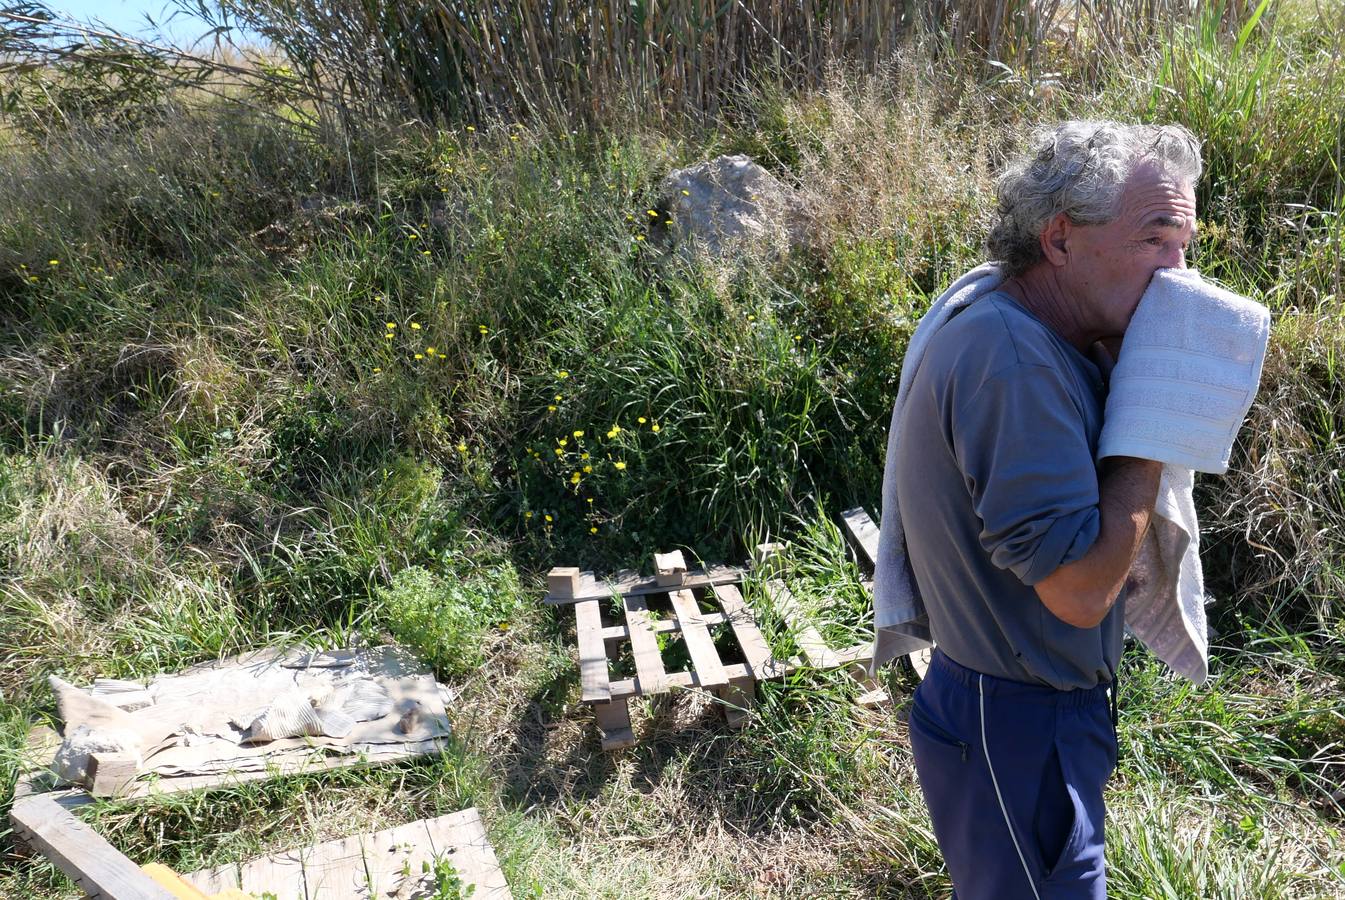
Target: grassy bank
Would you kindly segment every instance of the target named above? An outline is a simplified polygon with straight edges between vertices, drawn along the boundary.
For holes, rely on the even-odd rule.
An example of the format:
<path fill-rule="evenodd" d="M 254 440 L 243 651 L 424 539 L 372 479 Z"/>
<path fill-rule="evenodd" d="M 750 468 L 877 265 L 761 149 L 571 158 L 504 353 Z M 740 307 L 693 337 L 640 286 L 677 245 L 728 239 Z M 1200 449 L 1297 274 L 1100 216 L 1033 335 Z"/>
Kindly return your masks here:
<path fill-rule="evenodd" d="M 1345 626 L 1337 600 L 1345 586 L 1341 275 L 1344 62 L 1339 9 L 1321 21 L 1287 7 L 1245 36 L 1196 28 L 1152 55 L 1111 56 L 1102 72 L 1063 42 L 1052 79 L 969 74 L 915 46 L 879 78 L 838 75 L 820 92 L 745 92 L 716 125 L 673 128 L 656 116 L 571 132 L 536 120 L 444 129 L 373 125 L 331 144 L 263 109 L 184 102 L 167 117 L 40 142 L 10 129 L 0 147 L 0 381 L 0 811 L 6 809 L 27 728 L 54 715 L 44 677 L 141 676 L 263 645 L 398 639 L 418 648 L 459 692 L 452 753 L 399 766 L 282 780 L 138 806 L 99 804 L 86 817 L 133 859 L 191 869 L 477 804 L 517 897 L 920 897 L 945 895 L 948 885 L 914 777 L 902 714 L 913 685 L 889 672 L 896 710 L 860 710 L 846 679 L 818 672 L 768 686 L 747 729 L 730 733 L 709 701 L 689 694 L 636 709 L 637 748 L 604 755 L 580 696 L 571 622 L 539 602 L 550 565 L 650 568 L 650 553 L 683 546 L 705 559 L 739 562 L 765 536 L 793 538 L 802 595 L 831 634 L 862 637 L 867 615 L 834 521 L 843 507 L 877 504 L 887 425 L 906 339 L 931 297 L 979 258 L 995 170 L 1028 127 L 1068 115 L 1186 121 L 1207 140 L 1196 267 L 1269 304 L 1276 322 L 1262 388 L 1227 477 L 1197 481 L 1214 639 L 1211 683 L 1191 689 L 1135 645 L 1122 668 L 1121 762 L 1108 794 L 1113 897 L 1345 897 L 1340 788 L 1345 785 Z M 660 261 L 643 237 L 658 181 L 673 167 L 744 151 L 804 193 L 819 225 L 817 246 L 734 276 Z M 0 897 L 75 897 L 72 886 L 41 859 L 15 857 L 1 837 Z"/>

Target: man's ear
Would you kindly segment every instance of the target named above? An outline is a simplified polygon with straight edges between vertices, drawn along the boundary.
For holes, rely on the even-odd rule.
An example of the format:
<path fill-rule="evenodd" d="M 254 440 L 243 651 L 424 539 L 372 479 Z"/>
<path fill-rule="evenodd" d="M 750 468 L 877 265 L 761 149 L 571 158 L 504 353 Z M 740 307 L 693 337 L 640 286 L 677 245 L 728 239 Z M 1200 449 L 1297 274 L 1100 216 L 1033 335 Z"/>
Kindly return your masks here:
<path fill-rule="evenodd" d="M 1062 212 L 1053 217 L 1044 229 L 1041 235 L 1041 246 L 1043 254 L 1047 261 L 1058 267 L 1065 265 L 1068 260 L 1068 249 L 1067 244 L 1073 225 L 1068 216 Z"/>

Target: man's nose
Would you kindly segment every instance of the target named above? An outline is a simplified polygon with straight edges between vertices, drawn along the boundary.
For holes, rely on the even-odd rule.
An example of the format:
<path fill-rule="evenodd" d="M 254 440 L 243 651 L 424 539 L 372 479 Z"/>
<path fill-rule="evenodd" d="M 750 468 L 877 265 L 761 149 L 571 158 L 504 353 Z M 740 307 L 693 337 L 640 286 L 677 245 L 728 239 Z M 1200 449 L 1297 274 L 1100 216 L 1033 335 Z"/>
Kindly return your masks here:
<path fill-rule="evenodd" d="M 1172 268 L 1183 269 L 1187 268 L 1186 255 L 1184 249 L 1179 246 L 1168 250 L 1164 254 L 1159 265 L 1160 268 Z"/>

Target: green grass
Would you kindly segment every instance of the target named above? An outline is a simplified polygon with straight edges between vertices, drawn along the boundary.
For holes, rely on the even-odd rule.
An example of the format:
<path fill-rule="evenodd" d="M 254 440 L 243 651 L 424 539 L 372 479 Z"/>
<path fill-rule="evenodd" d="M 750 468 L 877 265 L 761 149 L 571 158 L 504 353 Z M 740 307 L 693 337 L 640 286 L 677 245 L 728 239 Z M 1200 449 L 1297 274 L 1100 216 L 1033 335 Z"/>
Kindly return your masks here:
<path fill-rule="evenodd" d="M 0 222 L 0 810 L 8 801 L 28 727 L 54 716 L 44 677 L 142 676 L 264 645 L 398 639 L 417 648 L 456 691 L 453 748 L 432 759 L 88 810 L 84 815 L 132 858 L 191 869 L 478 805 L 517 897 L 934 897 L 949 889 L 912 768 L 902 713 L 914 686 L 895 670 L 885 675 L 894 709 L 861 710 L 848 677 L 807 670 L 763 688 L 747 728 L 728 731 L 713 701 L 694 691 L 632 705 L 638 747 L 604 755 L 579 694 L 571 618 L 538 602 L 551 565 L 651 568 L 651 553 L 681 547 L 697 558 L 741 563 L 758 541 L 790 539 L 785 568 L 801 604 L 834 647 L 868 640 L 868 603 L 837 521 L 842 508 L 877 505 L 891 402 L 906 341 L 933 294 L 979 257 L 994 171 L 1016 137 L 1042 118 L 1095 114 L 1186 121 L 1208 141 L 1196 266 L 1267 302 L 1276 319 L 1263 385 L 1225 478 L 1201 478 L 1197 492 L 1215 641 L 1210 684 L 1193 689 L 1136 646 L 1122 668 L 1121 761 L 1108 793 L 1112 897 L 1345 897 L 1339 786 L 1345 782 L 1343 459 L 1340 150 L 1341 32 L 1274 6 L 1243 36 L 1202 20 L 1157 57 L 1105 58 L 1095 82 L 1080 59 L 1050 92 L 1017 77 L 979 84 L 914 49 L 877 79 L 838 75 L 808 96 L 763 89 L 736 98 L 732 116 L 702 130 L 647 118 L 572 133 L 533 122 L 466 129 L 368 128 L 329 145 L 275 116 L 212 104 L 36 147 L 6 132 Z M 664 173 L 710 155 L 747 150 L 806 195 L 818 226 L 812 247 L 733 271 L 660 263 L 643 224 Z M 0 856 L 0 897 L 70 897 L 74 889 L 41 859 Z M 799 649 L 754 578 L 745 590 L 779 656 Z"/>

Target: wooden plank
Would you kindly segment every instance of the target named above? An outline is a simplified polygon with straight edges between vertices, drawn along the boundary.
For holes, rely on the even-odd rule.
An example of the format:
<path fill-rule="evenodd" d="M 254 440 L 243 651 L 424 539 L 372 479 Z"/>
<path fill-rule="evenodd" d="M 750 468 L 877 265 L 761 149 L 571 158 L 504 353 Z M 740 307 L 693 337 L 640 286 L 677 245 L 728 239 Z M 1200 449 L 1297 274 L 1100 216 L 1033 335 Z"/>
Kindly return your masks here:
<path fill-rule="evenodd" d="M 870 568 L 876 566 L 879 543 L 879 528 L 862 507 L 856 507 L 842 512 L 843 521 L 851 541 L 861 553 Z"/>
<path fill-rule="evenodd" d="M 418 882 L 422 877 L 422 863 L 432 863 L 437 855 L 449 858 L 465 887 L 474 885 L 473 900 L 509 900 L 511 895 L 475 807 L 452 814 L 414 822 L 373 833 L 365 833 L 249 861 L 241 867 L 241 889 L 259 897 L 266 891 L 283 900 L 361 900 L 394 896 L 406 871 Z M 222 867 L 186 875 L 186 881 L 207 892 L 234 886 L 238 882 L 220 875 Z"/>
<path fill-rule="evenodd" d="M 438 854 L 451 853 L 455 867 L 466 885 L 474 885 L 473 900 L 511 900 L 511 894 L 477 809 L 473 807 L 455 813 L 424 822 L 432 852 Z"/>
<path fill-rule="evenodd" d="M 577 638 L 580 662 L 582 693 L 583 702 L 604 702 L 610 699 L 608 662 L 602 632 L 600 600 L 584 600 L 575 604 Z"/>
<path fill-rule="evenodd" d="M 687 571 L 687 565 L 683 553 L 677 550 L 666 553 L 655 553 L 654 558 L 656 573 L 656 583 L 664 587 L 679 586 L 683 584 Z"/>
<path fill-rule="evenodd" d="M 786 664 L 776 659 L 760 631 L 754 618 L 736 585 L 717 585 L 713 589 L 717 599 L 724 610 L 746 658 L 752 674 L 759 680 L 785 674 Z"/>
<path fill-rule="evenodd" d="M 636 669 L 641 682 L 641 695 L 651 695 L 666 692 L 669 687 L 655 633 L 651 627 L 646 602 L 642 596 L 627 596 L 623 602 Z"/>
<path fill-rule="evenodd" d="M 633 746 L 635 741 L 630 719 L 627 699 L 621 698 L 605 704 L 594 704 L 593 708 L 601 733 L 601 746 L 603 750 L 613 750 Z"/>
<path fill-rule="evenodd" d="M 711 688 L 727 684 L 728 680 L 711 635 L 703 618 L 703 614 L 693 592 L 683 590 L 670 593 L 670 599 L 700 683 L 702 687 Z"/>
<path fill-rule="evenodd" d="M 633 571 L 625 570 L 605 580 L 597 580 L 590 571 L 582 573 L 579 586 L 573 595 L 560 595 L 549 593 L 542 599 L 549 605 L 562 605 L 586 599 L 608 599 L 614 596 L 641 596 L 653 593 L 665 593 L 668 587 L 657 584 L 657 576 L 643 576 Z M 681 585 L 683 589 L 704 588 L 714 585 L 740 583 L 744 577 L 744 571 L 738 567 L 715 564 L 700 570 L 687 570 Z"/>
<path fill-rule="evenodd" d="M 174 896 L 155 881 L 86 824 L 48 798 L 38 795 L 16 801 L 10 812 L 10 819 L 16 831 L 23 840 L 51 861 L 90 895 L 108 900 L 174 900 Z"/>
<path fill-rule="evenodd" d="M 629 629 L 624 625 L 614 625 L 602 628 L 602 636 L 605 641 L 616 641 L 629 639 Z M 656 633 L 666 633 L 680 631 L 680 624 L 677 618 L 671 619 L 661 619 L 653 622 L 652 627 Z M 716 612 L 702 612 L 703 622 L 708 626 L 722 624 L 728 621 L 728 617 L 724 613 Z"/>
<path fill-rule="evenodd" d="M 718 695 L 724 702 L 724 711 L 727 724 L 732 730 L 745 726 L 751 706 L 755 703 L 755 680 L 749 677 L 735 679 L 717 691 Z"/>
<path fill-rule="evenodd" d="M 89 793 L 96 797 L 120 797 L 133 791 L 133 785 L 139 773 L 139 768 L 136 758 L 127 754 L 105 753 L 91 754 L 88 772 L 90 780 Z"/>
<path fill-rule="evenodd" d="M 799 647 L 811 665 L 818 668 L 834 668 L 842 663 L 827 645 L 816 627 L 806 621 L 804 614 L 797 600 L 782 582 L 770 581 L 764 585 L 776 608 L 784 617 L 789 624 Z"/>

